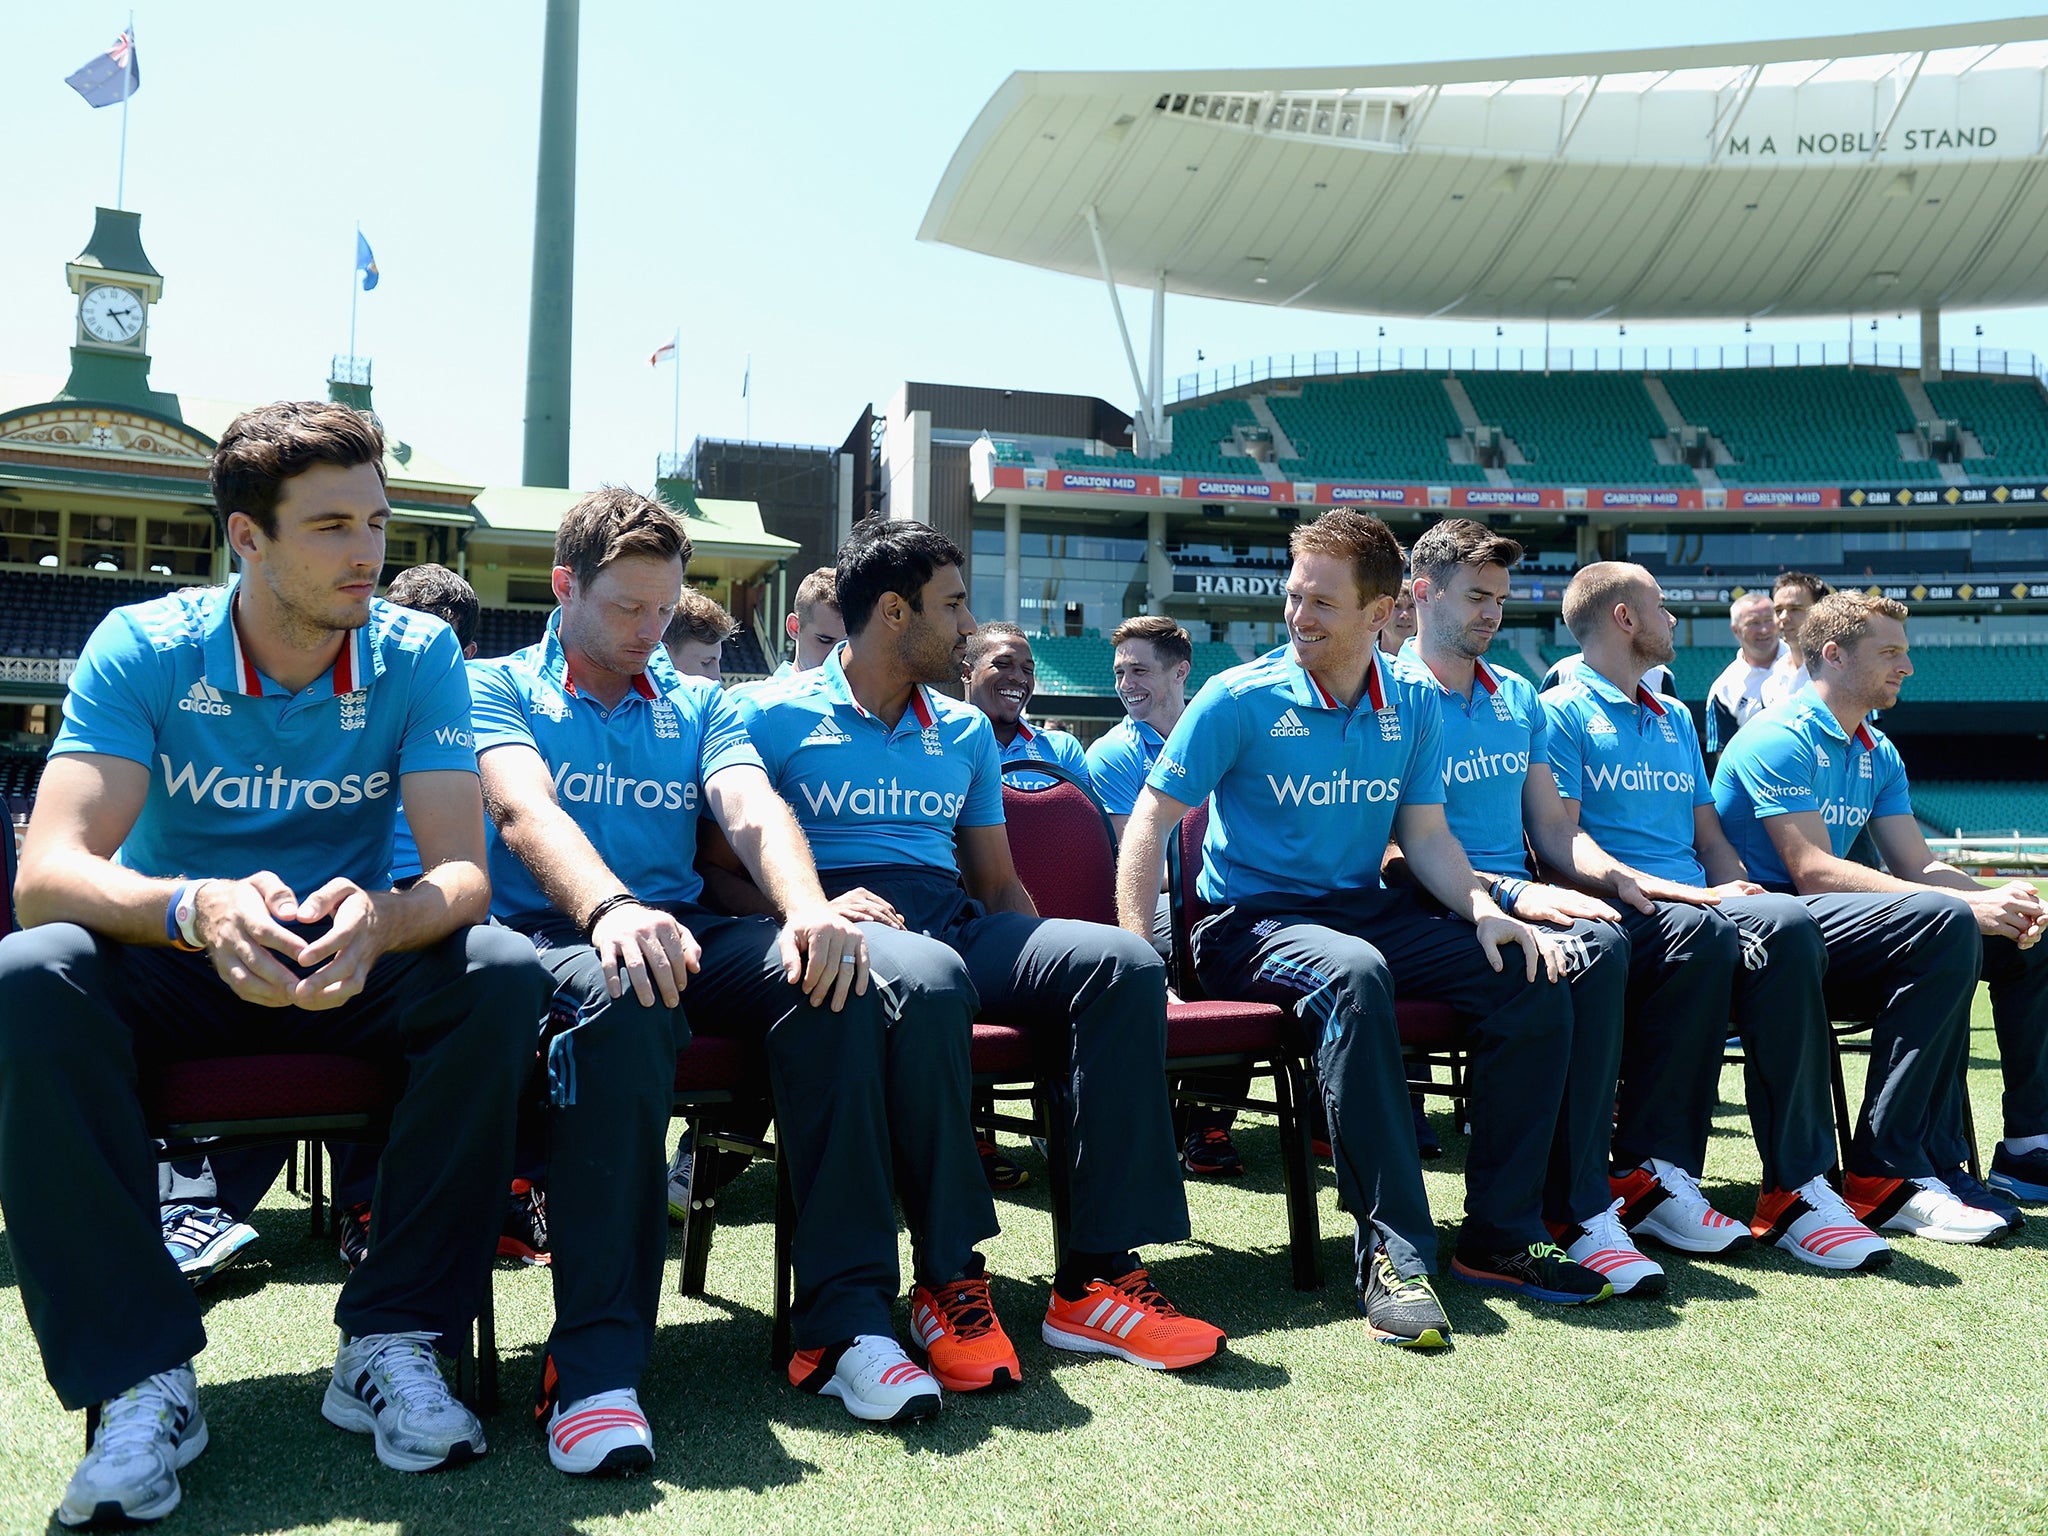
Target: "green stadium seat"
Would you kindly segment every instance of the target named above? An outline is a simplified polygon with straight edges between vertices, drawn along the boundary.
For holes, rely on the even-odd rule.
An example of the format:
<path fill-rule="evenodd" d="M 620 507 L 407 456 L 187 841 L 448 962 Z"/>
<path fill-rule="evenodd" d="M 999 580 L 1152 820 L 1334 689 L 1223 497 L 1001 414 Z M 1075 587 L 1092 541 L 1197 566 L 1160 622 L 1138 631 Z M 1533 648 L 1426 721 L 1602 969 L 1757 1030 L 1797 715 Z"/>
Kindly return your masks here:
<path fill-rule="evenodd" d="M 1477 372 L 1461 375 L 1466 394 L 1482 421 L 1506 431 L 1529 462 L 1506 467 L 1515 483 L 1537 486 L 1604 484 L 1697 484 L 1697 477 L 1687 465 L 1658 462 L 1651 444 L 1665 437 L 1667 428 L 1637 374 L 1616 372 L 1543 375 L 1520 372 Z"/>
<path fill-rule="evenodd" d="M 1439 374 L 1399 371 L 1303 385 L 1299 397 L 1271 393 L 1266 402 L 1297 454 L 1281 462 L 1282 471 L 1297 480 L 1370 480 L 1386 482 L 1487 483 L 1484 469 L 1477 465 L 1452 463 L 1446 441 L 1460 436 L 1463 430 Z"/>
<path fill-rule="evenodd" d="M 1988 781 L 1984 782 L 1914 782 L 1911 787 L 1914 815 L 1941 836 L 1976 834 L 2037 837 L 2048 836 L 2048 782 Z"/>

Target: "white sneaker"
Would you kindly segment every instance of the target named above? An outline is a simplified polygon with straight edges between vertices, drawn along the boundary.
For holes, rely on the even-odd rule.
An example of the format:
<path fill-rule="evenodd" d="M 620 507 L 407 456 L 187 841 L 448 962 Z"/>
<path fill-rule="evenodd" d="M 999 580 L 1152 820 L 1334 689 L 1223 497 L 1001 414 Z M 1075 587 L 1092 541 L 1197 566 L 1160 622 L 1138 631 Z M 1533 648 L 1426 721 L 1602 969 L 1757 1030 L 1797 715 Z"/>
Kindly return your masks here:
<path fill-rule="evenodd" d="M 852 1416 L 869 1422 L 897 1422 L 932 1417 L 940 1410 L 942 1396 L 939 1381 L 912 1361 L 893 1337 L 874 1335 L 858 1335 L 829 1371 L 823 1365 L 824 1350 L 797 1351 L 788 1368 L 791 1383 L 806 1391 L 839 1398 Z"/>
<path fill-rule="evenodd" d="M 236 1220 L 218 1208 L 179 1204 L 160 1208 L 160 1223 L 166 1249 L 189 1281 L 197 1288 L 227 1267 L 259 1235 L 253 1227 Z"/>
<path fill-rule="evenodd" d="M 1680 1252 L 1699 1254 L 1725 1254 L 1740 1251 L 1754 1245 L 1748 1230 L 1710 1205 L 1692 1174 L 1668 1161 L 1654 1158 L 1642 1166 L 1610 1180 L 1610 1191 L 1623 1202 L 1620 1221 L 1635 1237 L 1650 1237 Z"/>
<path fill-rule="evenodd" d="M 601 1392 L 567 1405 L 557 1403 L 547 1425 L 549 1457 L 556 1469 L 574 1476 L 632 1472 L 650 1466 L 655 1460 L 650 1426 L 638 1403 L 636 1390 L 628 1388 Z"/>
<path fill-rule="evenodd" d="M 1980 1244 L 2003 1237 L 2008 1229 L 2005 1220 L 1995 1213 L 1963 1204 L 1939 1177 L 1901 1180 L 1897 1188 L 1873 1205 L 1864 1219 L 1876 1223 L 1882 1230 L 1903 1232 L 1937 1241 L 1959 1244 Z M 1859 1180 L 1860 1185 L 1876 1185 L 1877 1180 Z"/>
<path fill-rule="evenodd" d="M 1868 1272 L 1889 1266 L 1893 1253 L 1883 1238 L 1862 1222 L 1823 1174 L 1794 1191 L 1768 1191 L 1761 1194 L 1751 1230 L 1758 1240 L 1815 1267 L 1837 1271 Z"/>
<path fill-rule="evenodd" d="M 1606 1278 L 1616 1296 L 1652 1296 L 1664 1292 L 1668 1278 L 1661 1267 L 1637 1248 L 1619 1217 L 1624 1202 L 1617 1198 L 1606 1210 L 1557 1234 L 1571 1261 Z"/>
<path fill-rule="evenodd" d="M 174 1511 L 182 1496 L 177 1471 L 192 1462 L 208 1445 L 208 1429 L 197 1402 L 195 1377 L 189 1363 L 155 1375 L 100 1405 L 100 1419 L 90 1447 L 74 1473 L 55 1515 L 64 1527 L 156 1520 Z"/>
<path fill-rule="evenodd" d="M 483 1428 L 475 1415 L 455 1398 L 440 1370 L 433 1347 L 437 1334 L 405 1331 L 343 1340 L 322 1404 L 322 1417 L 345 1430 L 373 1435 L 377 1458 L 390 1469 L 412 1472 L 439 1470 L 479 1458 L 487 1449 Z"/>
<path fill-rule="evenodd" d="M 687 1224 L 692 1208 L 692 1191 L 694 1160 L 693 1135 L 686 1129 L 671 1157 L 668 1167 L 667 1185 L 669 1218 L 672 1223 Z"/>

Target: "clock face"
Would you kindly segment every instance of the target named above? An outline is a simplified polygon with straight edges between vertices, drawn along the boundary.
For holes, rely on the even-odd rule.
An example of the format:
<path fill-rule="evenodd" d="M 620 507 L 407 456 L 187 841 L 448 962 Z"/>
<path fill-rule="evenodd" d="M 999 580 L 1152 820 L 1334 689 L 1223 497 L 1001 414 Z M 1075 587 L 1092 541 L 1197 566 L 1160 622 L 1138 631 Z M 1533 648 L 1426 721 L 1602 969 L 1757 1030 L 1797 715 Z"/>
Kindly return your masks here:
<path fill-rule="evenodd" d="M 142 299 L 131 289 L 110 285 L 99 285 L 86 290 L 80 309 L 81 320 L 88 333 L 100 341 L 111 343 L 131 342 L 139 333 L 143 323 Z"/>

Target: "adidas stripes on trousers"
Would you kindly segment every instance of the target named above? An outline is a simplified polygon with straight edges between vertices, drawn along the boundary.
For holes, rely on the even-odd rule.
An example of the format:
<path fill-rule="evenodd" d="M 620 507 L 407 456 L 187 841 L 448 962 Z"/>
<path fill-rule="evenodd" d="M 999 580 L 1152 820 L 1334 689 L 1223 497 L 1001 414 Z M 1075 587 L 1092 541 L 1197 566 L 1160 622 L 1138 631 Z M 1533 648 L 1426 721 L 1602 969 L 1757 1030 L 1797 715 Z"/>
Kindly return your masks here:
<path fill-rule="evenodd" d="M 305 1052 L 359 1055 L 403 1066 L 407 1087 L 395 1107 L 375 1193 L 370 1256 L 343 1284 L 334 1319 L 347 1335 L 407 1331 L 455 1335 L 476 1316 L 487 1280 L 511 1170 L 518 1093 L 531 1068 L 536 1027 L 552 985 L 525 938 L 499 927 L 461 929 L 428 949 L 379 958 L 358 996 L 330 1011 L 262 1007 L 237 998 L 203 955 L 117 943 L 67 923 L 20 930 L 0 942 L 0 1199 L 25 1307 L 52 1384 L 67 1409 L 85 1409 L 193 1356 L 205 1345 L 200 1303 L 164 1247 L 159 1220 L 156 1160 L 137 1086 L 164 1063 L 196 1058 Z"/>
<path fill-rule="evenodd" d="M 596 953 L 565 920 L 533 926 L 541 959 L 580 1005 L 579 1022 L 550 1048 L 554 1092 L 546 1109 L 548 1204 L 556 1317 L 549 1343 L 562 1403 L 637 1384 L 651 1354 L 667 1243 L 665 1137 L 672 1104 L 675 1058 L 696 1031 L 754 1042 L 765 1050 L 780 1157 L 786 1161 L 796 1206 L 794 1340 L 797 1348 L 820 1348 L 866 1333 L 892 1334 L 892 1305 L 900 1287 L 895 1200 L 899 1194 L 917 1246 L 919 1277 L 933 1283 L 954 1277 L 997 1225 L 971 1130 L 971 999 L 923 984 L 925 951 L 942 947 L 882 925 L 861 924 L 870 954 L 871 985 L 837 1011 L 813 1005 L 785 977 L 773 918 L 723 916 L 688 906 L 669 909 L 702 946 L 701 969 L 687 978 L 678 1009 L 641 1005 L 630 988 L 610 999 Z M 565 1072 L 574 1076 L 574 1102 L 559 1103 Z"/>
<path fill-rule="evenodd" d="M 1539 971 L 1535 983 L 1526 981 L 1519 950 L 1504 951 L 1504 970 L 1495 973 L 1479 950 L 1474 929 L 1412 890 L 1345 892 L 1311 900 L 1286 894 L 1251 899 L 1210 916 L 1192 934 L 1202 985 L 1215 997 L 1278 1003 L 1298 1017 L 1313 1053 L 1327 1110 L 1340 1196 L 1358 1221 L 1356 1282 L 1362 1287 L 1371 1251 L 1381 1245 L 1404 1275 L 1434 1269 L 1436 1238 L 1422 1182 L 1393 1005 L 1396 994 L 1447 1002 L 1469 1025 L 1472 1142 L 1467 1161 L 1465 1232 L 1483 1249 L 1518 1248 L 1548 1239 L 1540 1211 L 1571 1049 L 1573 1008 L 1570 990 Z"/>

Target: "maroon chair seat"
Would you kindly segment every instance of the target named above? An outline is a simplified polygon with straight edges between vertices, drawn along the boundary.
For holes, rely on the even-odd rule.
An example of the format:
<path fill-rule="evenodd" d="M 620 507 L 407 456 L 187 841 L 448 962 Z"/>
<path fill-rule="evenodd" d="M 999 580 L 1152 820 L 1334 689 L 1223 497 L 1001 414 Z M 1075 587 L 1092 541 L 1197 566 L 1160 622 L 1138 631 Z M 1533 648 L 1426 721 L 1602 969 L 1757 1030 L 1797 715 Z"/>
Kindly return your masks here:
<path fill-rule="evenodd" d="M 1395 1016 L 1400 1043 L 1406 1049 L 1436 1052 L 1463 1049 L 1467 1042 L 1468 1031 L 1449 1004 L 1433 1000 L 1408 998 L 1395 1001 Z"/>
<path fill-rule="evenodd" d="M 1032 1078 L 1037 1072 L 1036 1046 L 1032 1034 L 1021 1027 L 978 1021 L 973 1024 L 971 1064 L 975 1078 L 987 1080 L 1018 1081 Z"/>
<path fill-rule="evenodd" d="M 1203 1000 L 1168 1003 L 1168 1062 L 1195 1057 L 1230 1054 L 1272 1055 L 1298 1052 L 1302 1046 L 1296 1026 L 1280 1008 L 1267 1004 Z"/>
<path fill-rule="evenodd" d="M 387 1070 L 357 1057 L 328 1054 L 276 1054 L 173 1061 L 143 1076 L 144 1112 L 154 1130 L 198 1124 L 283 1120 L 342 1119 L 382 1113 L 396 1100 L 395 1086 Z"/>
<path fill-rule="evenodd" d="M 677 1095 L 729 1092 L 735 1093 L 758 1085 L 761 1074 L 759 1063 L 750 1059 L 750 1052 L 737 1040 L 713 1035 L 695 1034 L 685 1049 L 678 1053 L 673 1088 Z"/>

